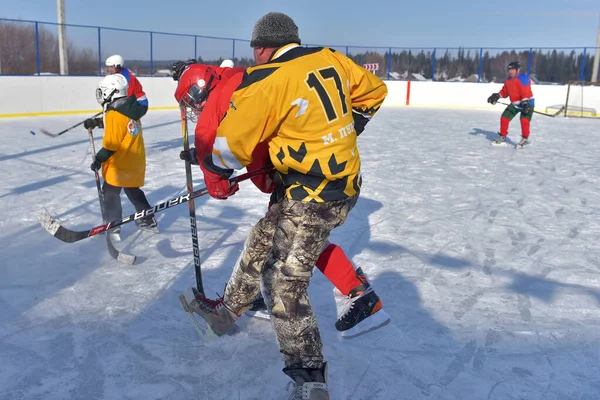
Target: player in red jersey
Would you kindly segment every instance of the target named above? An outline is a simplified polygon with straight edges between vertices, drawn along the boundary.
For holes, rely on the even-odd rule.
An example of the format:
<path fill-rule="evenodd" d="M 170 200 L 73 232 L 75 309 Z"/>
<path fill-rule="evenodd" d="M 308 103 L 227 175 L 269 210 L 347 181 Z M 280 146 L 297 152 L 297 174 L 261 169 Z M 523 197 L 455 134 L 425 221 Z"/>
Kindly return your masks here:
<path fill-rule="evenodd" d="M 195 133 L 195 146 L 188 153 L 182 152 L 181 158 L 195 164 L 212 153 L 218 126 L 230 107 L 231 96 L 241 83 L 246 70 L 242 67 L 224 68 L 194 63 L 190 61 L 177 63 L 173 66 L 174 72 L 173 78 L 179 82 L 174 96 L 179 104 L 186 107 L 188 119 L 197 122 Z M 374 291 L 360 268 L 356 269 L 340 246 L 328 242 L 316 263 L 317 267 L 336 288 L 335 292 L 339 303 L 345 303 L 347 309 L 341 311 L 335 326 L 346 337 L 353 337 L 385 325 L 389 322 L 389 317 L 382 308 L 382 303 Z M 271 193 L 270 206 L 278 202 L 283 198 L 282 187 L 277 188 L 272 177 L 266 174 L 252 179 L 257 188 L 265 193 Z M 253 162 L 247 167 L 248 171 L 259 169 L 270 163 L 267 141 L 257 147 L 253 155 Z"/>
<path fill-rule="evenodd" d="M 127 97 L 135 96 L 138 102 L 145 110 L 142 116 L 146 114 L 149 105 L 147 97 L 143 90 L 143 88 L 141 84 L 134 74 L 128 69 L 124 67 L 124 59 L 119 55 L 112 55 L 106 59 L 105 65 L 106 65 L 110 74 L 120 74 L 124 76 L 128 83 L 128 90 Z"/>
<path fill-rule="evenodd" d="M 500 145 L 505 143 L 508 132 L 508 127 L 510 122 L 516 115 L 520 113 L 520 117 L 522 132 L 522 137 L 517 146 L 521 148 L 528 143 L 528 139 L 530 134 L 530 124 L 534 110 L 535 103 L 531 87 L 531 81 L 527 75 L 519 72 L 521 65 L 519 61 L 509 63 L 508 68 L 509 76 L 500 92 L 492 94 L 488 99 L 488 103 L 492 104 L 496 104 L 500 98 L 510 97 L 511 104 L 506 108 L 501 117 L 500 137 L 492 143 L 496 145 Z"/>

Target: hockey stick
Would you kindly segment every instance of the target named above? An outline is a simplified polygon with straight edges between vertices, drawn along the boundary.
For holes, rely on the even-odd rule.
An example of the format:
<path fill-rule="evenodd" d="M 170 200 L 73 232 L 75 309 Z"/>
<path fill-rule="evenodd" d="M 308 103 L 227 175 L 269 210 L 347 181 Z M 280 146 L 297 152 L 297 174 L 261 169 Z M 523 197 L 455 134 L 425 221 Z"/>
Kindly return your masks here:
<path fill-rule="evenodd" d="M 115 248 L 109 233 L 107 231 L 105 234 L 107 246 L 110 255 L 113 258 L 124 264 L 131 265 L 135 262 L 136 258 L 135 256 L 127 254 L 121 252 Z M 105 205 L 103 195 L 101 188 L 100 179 L 98 171 L 94 169 L 95 176 L 96 186 L 98 194 L 98 199 L 99 199 L 103 222 L 106 223 L 106 218 Z M 93 134 L 93 128 L 88 128 L 89 139 L 90 141 L 90 146 L 93 160 L 95 160 L 96 154 L 94 141 Z"/>
<path fill-rule="evenodd" d="M 90 118 L 87 118 L 84 120 L 64 130 L 57 133 L 52 133 L 43 128 L 39 130 L 46 135 L 53 137 L 57 137 L 81 125 L 85 123 L 85 121 Z M 93 118 L 97 117 L 102 114 L 102 111 L 91 117 L 90 117 L 91 118 Z"/>
<path fill-rule="evenodd" d="M 205 187 L 191 193 L 174 198 L 138 213 L 134 213 L 124 218 L 99 225 L 87 230 L 79 231 L 71 230 L 63 226 L 44 208 L 38 216 L 38 220 L 45 230 L 58 239 L 64 242 L 71 243 L 76 242 L 101 233 L 116 227 L 157 213 L 192 200 L 208 193 L 207 187 Z M 273 166 L 267 166 L 260 169 L 245 173 L 229 179 L 230 183 L 240 182 L 262 174 L 272 172 Z"/>
<path fill-rule="evenodd" d="M 201 264 L 199 250 L 197 231 L 197 221 L 194 202 L 191 198 L 188 203 L 192 245 L 193 249 L 194 264 L 194 268 L 196 280 L 196 288 L 200 293 L 204 294 L 201 271 Z M 187 153 L 189 150 L 189 143 L 186 110 L 184 106 L 180 106 L 182 129 L 183 150 Z M 193 180 L 190 162 L 185 161 L 185 167 L 187 190 L 188 194 L 193 193 Z"/>
<path fill-rule="evenodd" d="M 562 107 L 556 112 L 552 114 L 545 113 L 535 110 L 533 110 L 534 113 L 549 117 L 555 117 L 563 111 L 564 111 L 564 106 L 560 106 Z M 516 108 L 520 110 L 522 110 L 522 108 L 514 105 L 501 102 L 496 102 L 499 104 L 507 106 L 513 105 Z"/>

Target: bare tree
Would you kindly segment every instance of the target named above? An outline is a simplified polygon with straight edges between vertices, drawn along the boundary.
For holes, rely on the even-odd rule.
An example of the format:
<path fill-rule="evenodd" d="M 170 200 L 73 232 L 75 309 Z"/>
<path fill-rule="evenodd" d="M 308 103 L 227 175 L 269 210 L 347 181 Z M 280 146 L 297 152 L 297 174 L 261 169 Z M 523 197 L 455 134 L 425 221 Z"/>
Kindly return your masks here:
<path fill-rule="evenodd" d="M 37 73 L 36 36 L 35 24 L 28 22 L 14 22 L 0 21 L 0 57 L 2 69 L 2 74 L 19 74 L 28 75 Z M 58 44 L 57 35 L 45 26 L 39 24 L 37 37 L 39 50 L 40 72 L 53 73 L 59 73 Z M 69 69 L 72 74 L 85 74 L 90 75 L 98 73 L 98 61 L 93 50 L 87 49 L 80 49 L 70 41 L 68 45 L 69 59 Z"/>

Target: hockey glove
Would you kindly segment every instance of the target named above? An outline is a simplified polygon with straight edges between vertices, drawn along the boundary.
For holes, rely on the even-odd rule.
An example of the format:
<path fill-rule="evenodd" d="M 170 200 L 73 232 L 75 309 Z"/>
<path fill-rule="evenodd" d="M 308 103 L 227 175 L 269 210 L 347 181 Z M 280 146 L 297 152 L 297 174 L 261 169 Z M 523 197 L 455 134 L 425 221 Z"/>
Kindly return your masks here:
<path fill-rule="evenodd" d="M 488 98 L 487 102 L 493 105 L 495 105 L 501 97 L 499 93 L 494 93 Z"/>
<path fill-rule="evenodd" d="M 101 129 L 103 129 L 104 128 L 103 119 L 100 117 L 96 118 L 90 118 L 85 120 L 84 125 L 85 129 L 88 129 L 97 127 Z"/>
<path fill-rule="evenodd" d="M 102 163 L 101 161 L 96 158 L 95 158 L 93 163 L 90 166 L 90 168 L 91 170 L 96 172 L 101 169 Z"/>
<path fill-rule="evenodd" d="M 531 112 L 531 106 L 528 100 L 523 100 L 520 104 L 521 109 L 522 109 L 521 113 L 524 115 L 529 115 Z"/>
<path fill-rule="evenodd" d="M 231 196 L 239 190 L 239 186 L 237 182 L 232 184 L 229 180 L 234 170 L 230 169 L 223 169 L 215 166 L 212 160 L 212 154 L 205 157 L 200 166 L 204 175 L 204 182 L 211 197 L 224 200 Z"/>
<path fill-rule="evenodd" d="M 174 81 L 178 81 L 187 66 L 194 64 L 198 63 L 196 62 L 198 61 L 194 59 L 190 59 L 186 61 L 178 61 L 172 64 L 172 76 Z"/>
<path fill-rule="evenodd" d="M 194 165 L 198 165 L 196 151 L 197 150 L 193 147 L 186 151 L 185 150 L 180 152 L 180 159 L 189 162 L 189 163 Z"/>
<path fill-rule="evenodd" d="M 101 169 L 102 163 L 107 161 L 114 153 L 114 152 L 103 147 L 97 153 L 93 163 L 91 164 L 90 169 L 94 171 L 97 171 Z"/>

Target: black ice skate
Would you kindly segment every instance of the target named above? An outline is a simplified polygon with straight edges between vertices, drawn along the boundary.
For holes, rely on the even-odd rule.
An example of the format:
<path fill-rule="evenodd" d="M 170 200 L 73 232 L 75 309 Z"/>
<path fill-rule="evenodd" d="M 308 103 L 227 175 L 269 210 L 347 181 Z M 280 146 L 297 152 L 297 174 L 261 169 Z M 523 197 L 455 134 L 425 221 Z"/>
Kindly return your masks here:
<path fill-rule="evenodd" d="M 371 287 L 366 278 L 361 268 L 358 268 L 356 272 L 358 277 L 363 283 L 349 292 L 349 296 L 344 296 L 335 288 L 334 293 L 339 316 L 335 325 L 337 330 L 340 331 L 342 336 L 346 338 L 353 338 L 364 334 L 384 326 L 390 322 L 390 317 L 383 309 L 382 302 Z"/>
<path fill-rule="evenodd" d="M 157 222 L 154 216 L 149 216 L 142 218 L 135 221 L 136 224 L 140 230 L 148 231 L 154 233 L 158 233 Z"/>

